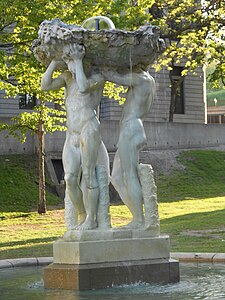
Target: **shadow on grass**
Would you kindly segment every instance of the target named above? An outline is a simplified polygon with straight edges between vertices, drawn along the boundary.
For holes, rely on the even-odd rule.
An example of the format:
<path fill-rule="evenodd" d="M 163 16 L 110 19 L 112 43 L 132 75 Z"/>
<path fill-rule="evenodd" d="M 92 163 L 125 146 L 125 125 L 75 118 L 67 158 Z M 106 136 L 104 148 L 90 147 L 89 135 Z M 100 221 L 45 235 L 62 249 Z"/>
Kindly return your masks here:
<path fill-rule="evenodd" d="M 162 232 L 178 234 L 181 232 L 191 230 L 207 230 L 214 229 L 223 230 L 225 236 L 225 209 L 221 210 L 219 210 L 199 213 L 195 213 L 187 214 L 169 218 L 163 219 L 160 221 L 161 225 L 161 230 Z"/>
<path fill-rule="evenodd" d="M 18 241 L 12 241 L 4 243 L 0 243 L 0 250 L 1 248 L 2 247 L 10 246 L 14 247 L 12 246 L 17 246 L 29 244 L 44 243 L 46 243 L 54 241 L 58 239 L 60 237 L 58 236 L 54 236 L 52 237 L 44 238 L 40 238 L 30 239 Z M 30 245 L 29 246 L 30 248 Z"/>
<path fill-rule="evenodd" d="M 14 212 L 10 215 L 10 219 L 14 219 L 25 218 L 29 218 L 32 214 L 33 213 L 18 212 L 19 213 Z M 6 217 L 8 216 L 4 215 L 4 212 L 0 212 L 0 220 L 4 220 L 8 218 Z"/>
<path fill-rule="evenodd" d="M 0 244 L 0 259 L 15 258 L 39 257 L 44 257 L 53 256 L 53 247 L 52 243 L 57 240 L 58 240 L 59 236 L 53 236 L 55 237 L 44 238 L 30 239 L 22 241 L 3 243 Z M 1 249 L 5 247 L 11 247 L 7 249 Z"/>
<path fill-rule="evenodd" d="M 0 180 L 1 184 L 0 189 L 0 194 L 1 212 L 26 212 L 30 210 L 34 207 L 38 207 L 39 192 L 38 185 L 38 169 L 37 156 L 33 155 L 0 155 Z M 49 178 L 48 173 L 46 173 L 46 192 L 47 204 L 56 205 L 62 200 L 56 196 L 56 192 Z"/>
<path fill-rule="evenodd" d="M 53 247 L 52 243 L 48 243 L 50 244 L 42 244 L 29 246 L 26 246 L 18 248 L 9 249 L 0 251 L 0 260 L 6 259 L 21 258 L 40 257 L 52 257 L 53 255 Z"/>
<path fill-rule="evenodd" d="M 194 252 L 225 253 L 225 209 L 217 211 L 198 213 L 194 213 L 183 215 L 161 220 L 161 233 L 167 233 L 170 237 L 171 247 L 171 251 L 180 252 Z"/>
<path fill-rule="evenodd" d="M 217 190 L 213 191 L 213 186 L 215 185 L 209 186 L 200 186 L 196 183 L 195 185 L 189 186 L 185 188 L 189 191 L 185 192 L 181 184 L 180 189 L 180 191 L 178 186 L 176 190 L 172 191 L 173 187 L 168 187 L 168 190 L 160 190 L 160 188 L 158 185 L 158 202 L 161 203 L 165 203 L 176 202 L 184 200 L 192 200 L 212 198 L 219 197 L 225 197 L 225 184 L 222 191 L 221 187 L 219 190 Z"/>

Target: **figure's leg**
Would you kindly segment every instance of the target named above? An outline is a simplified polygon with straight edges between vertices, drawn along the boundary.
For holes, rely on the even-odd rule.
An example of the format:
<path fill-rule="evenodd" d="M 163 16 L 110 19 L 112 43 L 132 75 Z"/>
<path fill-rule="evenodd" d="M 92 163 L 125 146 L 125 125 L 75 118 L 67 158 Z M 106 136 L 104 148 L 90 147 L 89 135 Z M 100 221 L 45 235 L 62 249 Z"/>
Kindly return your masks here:
<path fill-rule="evenodd" d="M 75 147 L 72 143 L 73 141 L 73 137 L 69 134 L 67 132 L 67 136 L 63 151 L 63 155 L 62 155 L 64 171 L 65 172 L 66 192 L 67 198 L 69 197 L 70 200 L 73 204 L 77 211 L 78 217 L 79 222 L 83 222 L 86 216 L 85 210 L 82 197 L 82 193 L 79 186 L 81 167 L 81 163 L 80 152 L 79 148 Z M 66 202 L 65 200 L 65 206 L 68 201 L 68 198 Z"/>
<path fill-rule="evenodd" d="M 64 211 L 64 215 L 65 223 L 67 230 L 70 230 L 75 229 L 78 224 L 78 212 L 72 201 L 71 201 L 69 196 L 67 187 L 66 187 L 64 200 L 64 204 L 65 208 Z"/>
<path fill-rule="evenodd" d="M 99 189 L 97 180 L 96 175 L 96 170 L 95 170 L 98 154 L 99 147 L 101 140 L 99 129 L 99 125 L 97 121 L 93 120 L 94 121 L 89 123 L 83 130 L 81 134 L 80 147 L 81 151 L 82 167 L 82 173 L 83 179 L 86 185 L 87 191 L 87 196 L 84 200 L 85 209 L 87 214 L 85 222 L 79 226 L 79 229 L 93 229 L 97 227 L 96 217 L 98 200 L 99 194 Z"/>
<path fill-rule="evenodd" d="M 97 162 L 97 165 L 102 165 L 106 168 L 108 179 L 108 184 L 110 181 L 110 173 L 109 156 L 107 150 L 102 140 L 99 147 Z"/>
<path fill-rule="evenodd" d="M 111 227 L 110 222 L 109 208 L 110 204 L 109 188 L 110 178 L 110 173 L 109 158 L 107 150 L 103 142 L 101 141 L 99 148 L 97 161 L 96 168 L 96 175 L 99 187 L 99 193 L 97 209 L 97 213 L 96 217 L 99 230 L 100 229 L 107 229 Z"/>
<path fill-rule="evenodd" d="M 141 120 L 137 119 L 133 119 L 128 122 L 122 125 L 121 130 L 118 146 L 118 152 L 119 154 L 121 167 L 123 171 L 123 176 L 124 182 L 126 189 L 126 194 L 123 202 L 127 205 L 131 212 L 133 217 L 133 221 L 127 226 L 130 228 L 139 228 L 143 226 L 144 219 L 143 216 L 143 200 L 141 187 L 140 182 L 138 176 L 138 171 L 137 169 L 139 161 L 139 151 L 146 141 L 144 129 Z"/>
<path fill-rule="evenodd" d="M 127 195 L 127 191 L 125 185 L 123 176 L 123 172 L 120 160 L 119 151 L 117 150 L 113 161 L 113 165 L 112 172 L 111 181 L 114 187 L 119 194 L 120 197 L 127 206 L 129 205 L 126 203 Z"/>

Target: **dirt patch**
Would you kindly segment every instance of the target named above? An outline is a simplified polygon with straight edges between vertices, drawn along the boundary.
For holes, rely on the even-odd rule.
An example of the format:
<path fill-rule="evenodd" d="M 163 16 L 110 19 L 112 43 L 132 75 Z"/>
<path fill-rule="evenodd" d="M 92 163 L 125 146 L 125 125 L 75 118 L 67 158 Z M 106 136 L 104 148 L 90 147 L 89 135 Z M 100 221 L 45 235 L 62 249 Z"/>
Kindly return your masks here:
<path fill-rule="evenodd" d="M 150 150 L 148 151 L 142 151 L 140 155 L 140 162 L 145 163 L 151 164 L 156 175 L 159 174 L 163 174 L 167 175 L 171 174 L 174 170 L 183 170 L 186 168 L 181 163 L 176 160 L 179 155 L 183 150 Z"/>

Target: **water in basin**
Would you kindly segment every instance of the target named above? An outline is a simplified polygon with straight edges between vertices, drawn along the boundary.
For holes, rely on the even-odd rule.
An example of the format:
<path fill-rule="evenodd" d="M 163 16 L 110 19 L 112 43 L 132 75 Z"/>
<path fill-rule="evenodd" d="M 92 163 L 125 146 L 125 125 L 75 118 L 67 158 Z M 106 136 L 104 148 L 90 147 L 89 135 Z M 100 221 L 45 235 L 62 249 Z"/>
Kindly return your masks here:
<path fill-rule="evenodd" d="M 9 268 L 0 270 L 0 299 L 5 300 L 23 300 L 25 299 L 34 300 L 100 300 L 104 299 L 111 300 L 147 300 L 152 299 L 156 300 L 161 299 L 187 300 L 194 299 L 225 299 L 225 264 L 180 264 L 181 280 L 179 283 L 163 285 L 153 285 L 141 283 L 128 286 L 116 286 L 112 288 L 100 290 L 83 291 L 51 290 L 44 289 L 43 280 L 43 269 L 39 267 Z"/>

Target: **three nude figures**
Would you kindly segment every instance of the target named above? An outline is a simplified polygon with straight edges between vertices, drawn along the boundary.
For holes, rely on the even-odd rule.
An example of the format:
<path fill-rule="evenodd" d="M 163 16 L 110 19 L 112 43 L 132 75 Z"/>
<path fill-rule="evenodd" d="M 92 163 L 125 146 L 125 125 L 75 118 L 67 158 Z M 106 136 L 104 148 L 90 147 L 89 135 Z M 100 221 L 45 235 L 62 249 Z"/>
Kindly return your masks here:
<path fill-rule="evenodd" d="M 68 69 L 56 78 L 53 78 L 53 74 L 62 61 L 52 60 L 42 78 L 41 87 L 44 90 L 57 90 L 63 87 L 65 88 L 65 104 L 67 116 L 67 128 L 66 139 L 63 151 L 63 163 L 65 175 L 67 204 L 74 206 L 77 213 L 77 217 L 76 224 L 73 229 L 82 230 L 94 229 L 98 227 L 97 213 L 99 194 L 99 184 L 96 175 L 96 166 L 99 164 L 105 165 L 109 178 L 108 155 L 100 134 L 100 124 L 96 112 L 101 99 L 103 89 L 106 79 L 120 85 L 128 86 L 128 90 L 123 108 L 120 124 L 120 131 L 118 144 L 118 148 L 115 155 L 111 177 L 111 181 L 118 192 L 122 200 L 131 212 L 133 219 L 125 228 L 137 229 L 144 227 L 143 204 L 143 198 L 141 186 L 138 176 L 139 150 L 147 143 L 142 121 L 144 116 L 149 112 L 155 91 L 155 86 L 154 79 L 145 71 L 136 72 L 118 73 L 113 70 L 103 70 L 97 73 L 92 70 L 84 70 L 83 61 L 85 50 L 83 46 L 74 44 L 69 44 L 65 46 L 62 58 Z"/>

